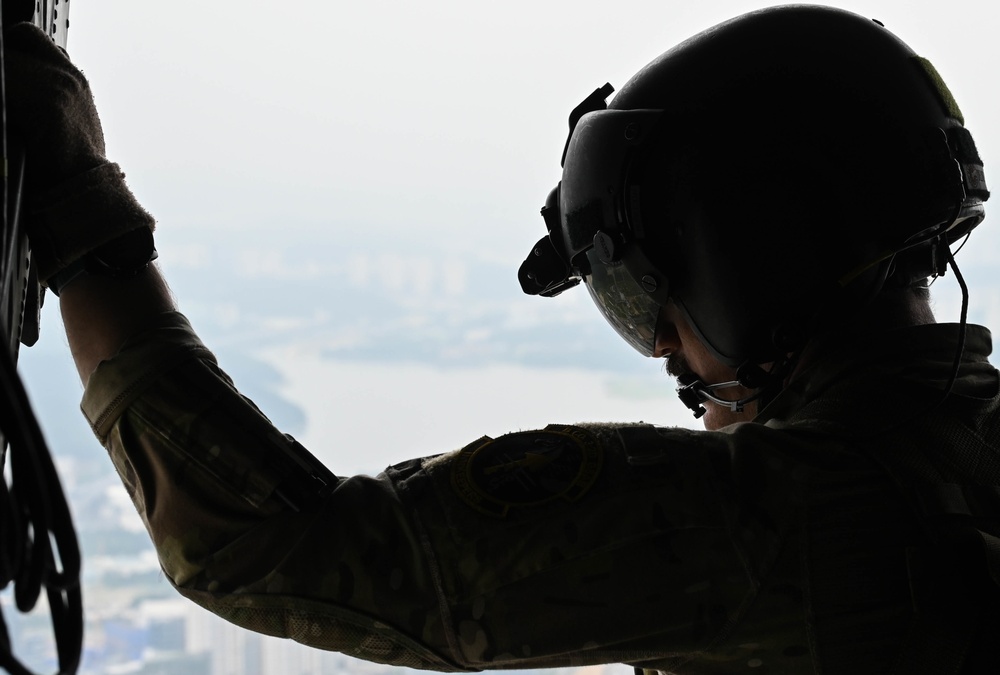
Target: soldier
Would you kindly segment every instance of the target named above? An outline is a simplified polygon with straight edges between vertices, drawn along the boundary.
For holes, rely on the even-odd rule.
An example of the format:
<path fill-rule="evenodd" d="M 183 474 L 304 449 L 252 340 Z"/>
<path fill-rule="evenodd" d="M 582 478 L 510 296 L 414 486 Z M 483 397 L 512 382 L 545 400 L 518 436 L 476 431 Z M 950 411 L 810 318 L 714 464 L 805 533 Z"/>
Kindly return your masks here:
<path fill-rule="evenodd" d="M 639 425 L 581 424 L 476 440 L 458 451 L 398 464 L 376 477 L 335 478 L 242 398 L 175 306 L 153 260 L 152 219 L 133 199 L 118 168 L 104 157 L 101 129 L 84 78 L 39 34 L 22 27 L 9 32 L 16 119 L 34 133 L 28 151 L 52 186 L 31 195 L 30 235 L 50 291 L 58 292 L 71 347 L 86 387 L 82 406 L 148 527 L 167 577 L 181 593 L 238 625 L 375 661 L 438 670 L 545 667 L 615 662 L 675 673 L 887 673 L 996 672 L 1000 554 L 998 372 L 989 365 L 990 335 L 983 327 L 933 323 L 925 280 L 956 268 L 950 246 L 980 224 L 988 196 L 981 163 L 958 106 L 934 68 L 879 24 L 836 9 L 799 6 L 753 12 L 706 31 L 667 52 L 638 73 L 606 107 L 610 86 L 597 91 L 573 111 L 561 182 L 542 209 L 548 232 L 531 251 L 519 274 L 524 291 L 552 297 L 582 280 L 605 319 L 643 355 L 666 358 L 683 400 L 706 421 L 707 432 Z"/>

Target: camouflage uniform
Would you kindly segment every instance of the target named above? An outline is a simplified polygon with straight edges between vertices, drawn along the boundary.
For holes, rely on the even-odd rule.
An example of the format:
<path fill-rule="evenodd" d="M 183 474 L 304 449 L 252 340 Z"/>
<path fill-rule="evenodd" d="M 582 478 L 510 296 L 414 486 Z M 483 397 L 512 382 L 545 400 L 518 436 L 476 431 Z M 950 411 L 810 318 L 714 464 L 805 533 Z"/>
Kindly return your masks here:
<path fill-rule="evenodd" d="M 310 475 L 299 446 L 281 434 L 235 389 L 180 314 L 169 314 L 94 372 L 82 408 L 105 445 L 156 545 L 165 574 L 182 594 L 237 625 L 374 661 L 437 670 L 544 667 L 623 662 L 676 673 L 886 672 L 914 633 L 911 576 L 929 539 L 934 507 L 916 507 L 920 485 L 998 483 L 994 457 L 998 444 L 998 373 L 988 364 L 989 331 L 971 325 L 954 395 L 940 402 L 958 343 L 957 326 L 933 325 L 870 337 L 862 350 L 821 362 L 773 401 L 756 421 L 711 433 L 641 425 L 560 425 L 475 442 L 456 452 L 399 464 L 374 477 L 335 478 Z M 950 577 L 958 584 L 986 575 L 981 556 Z M 951 449 L 967 441 L 976 447 L 956 457 Z"/>

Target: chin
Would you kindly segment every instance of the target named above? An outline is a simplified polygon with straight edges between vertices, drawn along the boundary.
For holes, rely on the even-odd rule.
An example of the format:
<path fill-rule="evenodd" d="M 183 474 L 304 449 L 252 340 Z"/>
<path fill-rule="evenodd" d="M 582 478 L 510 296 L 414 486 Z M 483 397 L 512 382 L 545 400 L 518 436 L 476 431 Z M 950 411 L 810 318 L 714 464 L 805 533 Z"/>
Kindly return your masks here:
<path fill-rule="evenodd" d="M 756 402 L 752 402 L 746 405 L 742 412 L 734 412 L 724 407 L 706 402 L 707 409 L 706 414 L 701 418 L 705 429 L 709 431 L 714 431 L 733 424 L 752 421 L 756 414 Z"/>
<path fill-rule="evenodd" d="M 715 431 L 731 423 L 722 419 L 723 415 L 712 413 L 714 412 L 708 411 L 702 418 L 704 429 L 708 431 Z M 722 412 L 729 412 L 727 411 L 719 411 Z"/>

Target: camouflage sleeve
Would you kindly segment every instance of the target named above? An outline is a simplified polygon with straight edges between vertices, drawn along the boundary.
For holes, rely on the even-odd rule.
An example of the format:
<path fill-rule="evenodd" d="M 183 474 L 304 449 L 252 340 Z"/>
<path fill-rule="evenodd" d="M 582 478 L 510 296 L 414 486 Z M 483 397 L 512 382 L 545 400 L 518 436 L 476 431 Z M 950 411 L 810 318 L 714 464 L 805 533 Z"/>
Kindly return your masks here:
<path fill-rule="evenodd" d="M 332 478 L 310 489 L 299 447 L 281 434 L 232 385 L 180 314 L 167 314 L 157 328 L 130 341 L 114 359 L 101 364 L 88 383 L 82 407 L 118 471 L 153 539 L 166 577 L 184 595 L 231 622 L 253 630 L 379 662 L 437 670 L 557 666 L 619 661 L 653 663 L 707 648 L 730 626 L 755 592 L 746 556 L 734 545 L 725 491 L 713 462 L 723 448 L 704 448 L 703 435 L 675 433 L 669 439 L 650 427 L 552 427 L 476 441 L 458 452 L 397 465 L 377 477 Z M 658 455 L 639 468 L 627 458 L 626 448 Z"/>

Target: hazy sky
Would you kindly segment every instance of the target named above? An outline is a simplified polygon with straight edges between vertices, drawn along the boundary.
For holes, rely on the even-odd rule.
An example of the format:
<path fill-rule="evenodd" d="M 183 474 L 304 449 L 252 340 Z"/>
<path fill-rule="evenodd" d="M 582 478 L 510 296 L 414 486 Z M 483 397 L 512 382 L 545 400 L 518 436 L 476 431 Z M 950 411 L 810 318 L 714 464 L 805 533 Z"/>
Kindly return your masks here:
<path fill-rule="evenodd" d="M 521 256 L 542 232 L 537 210 L 557 178 L 569 110 L 604 81 L 619 87 L 639 68 L 677 42 L 713 24 L 767 3 L 743 1 L 683 2 L 510 1 L 499 3 L 429 0 L 418 2 L 300 0 L 295 3 L 101 0 L 73 3 L 69 49 L 92 81 L 107 130 L 109 154 L 126 168 L 136 192 L 160 220 L 164 242 L 190 241 L 199 235 L 181 229 L 231 227 L 265 238 L 281 236 L 281 229 L 341 221 L 363 229 L 366 236 L 422 235 L 426 246 L 490 249 L 501 255 Z M 1000 68 L 996 3 L 883 1 L 838 3 L 844 8 L 877 18 L 935 64 L 955 93 L 986 158 L 1000 157 L 1000 137 L 993 121 L 1000 118 L 1000 103 L 993 76 Z M 323 232 L 325 244 L 334 248 L 341 233 Z"/>
<path fill-rule="evenodd" d="M 163 3 L 106 0 L 73 3 L 69 50 L 91 79 L 106 126 L 110 156 L 123 165 L 137 194 L 160 221 L 159 239 L 165 267 L 189 254 L 207 231 L 237 230 L 242 244 L 257 242 L 267 248 L 292 228 L 306 231 L 331 258 L 345 255 L 360 239 L 369 245 L 404 240 L 443 259 L 474 252 L 495 257 L 513 270 L 543 231 L 538 209 L 557 180 L 568 113 L 582 98 L 607 81 L 619 88 L 634 72 L 672 45 L 715 23 L 763 5 L 753 1 L 673 2 L 512 1 L 501 3 L 432 0 L 416 2 L 302 0 L 277 13 L 275 2 L 210 3 L 182 0 Z M 960 102 L 991 174 L 991 158 L 1000 157 L 1000 98 L 992 76 L 1000 70 L 997 5 L 984 1 L 932 2 L 879 0 L 842 2 L 839 6 L 879 20 L 936 64 Z M 984 263 L 1000 262 L 1000 233 L 988 222 L 976 236 L 975 256 Z"/>

